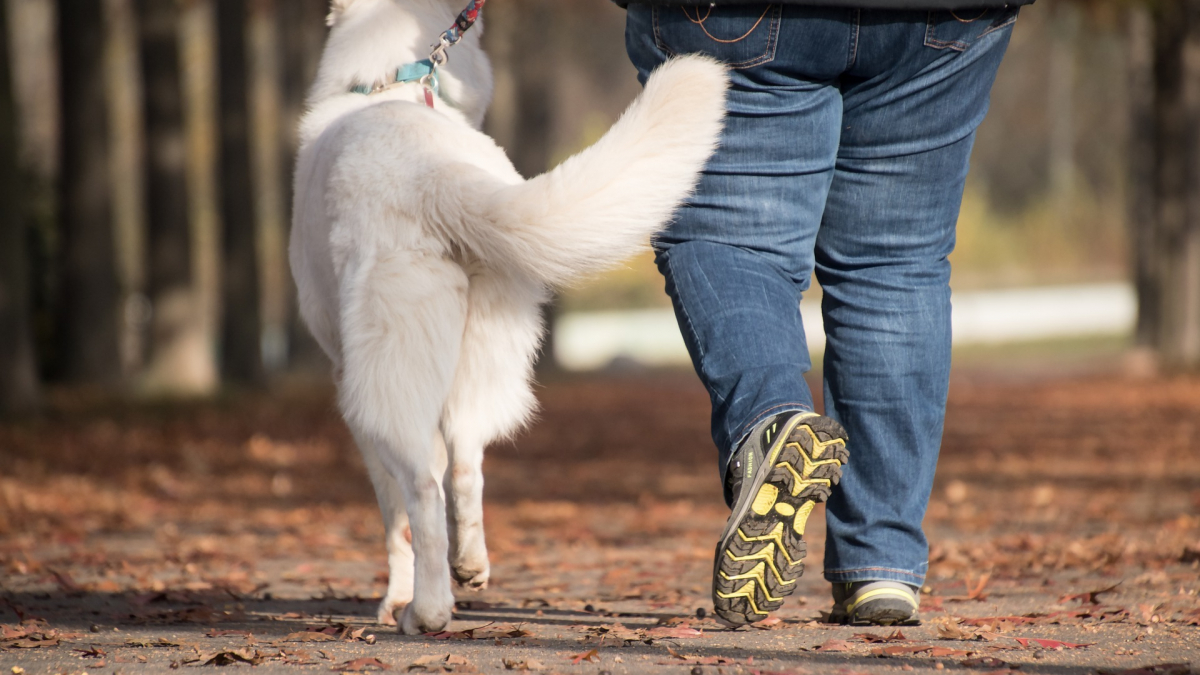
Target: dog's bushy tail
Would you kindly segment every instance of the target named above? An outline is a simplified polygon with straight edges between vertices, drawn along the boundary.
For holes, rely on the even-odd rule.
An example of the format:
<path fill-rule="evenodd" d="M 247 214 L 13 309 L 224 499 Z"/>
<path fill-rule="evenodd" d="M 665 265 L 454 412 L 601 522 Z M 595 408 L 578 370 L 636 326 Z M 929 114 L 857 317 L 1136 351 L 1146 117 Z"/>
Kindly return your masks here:
<path fill-rule="evenodd" d="M 651 75 L 641 95 L 602 139 L 546 174 L 496 192 L 485 214 L 496 230 L 491 234 L 477 233 L 490 239 L 486 246 L 518 268 L 552 286 L 611 267 L 646 245 L 648 237 L 665 226 L 676 208 L 694 188 L 701 170 L 720 141 L 728 76 L 724 66 L 707 57 L 685 56 L 666 62 Z"/>

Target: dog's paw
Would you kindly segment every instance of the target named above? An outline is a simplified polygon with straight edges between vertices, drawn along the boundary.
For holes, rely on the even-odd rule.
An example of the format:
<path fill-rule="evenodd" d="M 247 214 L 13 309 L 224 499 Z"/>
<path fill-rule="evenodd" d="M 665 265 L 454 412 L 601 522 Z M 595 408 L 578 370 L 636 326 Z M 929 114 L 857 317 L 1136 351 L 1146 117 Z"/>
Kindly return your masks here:
<path fill-rule="evenodd" d="M 485 562 L 482 566 L 463 563 L 452 567 L 452 573 L 456 582 L 464 589 L 476 591 L 482 590 L 487 588 L 490 575 L 490 570 L 489 565 Z"/>
<path fill-rule="evenodd" d="M 448 625 L 452 618 L 453 603 L 447 603 L 443 606 L 421 608 L 417 603 L 413 602 L 406 606 L 399 617 L 399 629 L 401 633 L 408 635 L 417 635 L 425 633 L 442 631 Z"/>
<path fill-rule="evenodd" d="M 411 602 L 411 598 L 393 598 L 389 596 L 382 601 L 377 612 L 377 622 L 382 625 L 393 626 L 397 625 L 397 614 L 407 606 Z"/>

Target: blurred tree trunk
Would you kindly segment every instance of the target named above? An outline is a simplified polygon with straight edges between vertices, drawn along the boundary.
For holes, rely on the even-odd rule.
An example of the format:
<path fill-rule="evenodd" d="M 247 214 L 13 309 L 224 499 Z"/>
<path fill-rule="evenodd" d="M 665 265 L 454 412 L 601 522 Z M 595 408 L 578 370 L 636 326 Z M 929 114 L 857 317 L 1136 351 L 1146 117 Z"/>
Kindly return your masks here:
<path fill-rule="evenodd" d="M 1157 207 L 1153 233 L 1142 242 L 1152 250 L 1146 257 L 1157 264 L 1157 271 L 1140 300 L 1144 302 L 1149 332 L 1162 365 L 1171 369 L 1200 367 L 1200 129 L 1196 123 L 1200 118 L 1200 0 L 1179 0 L 1154 5 L 1154 119 L 1155 149 L 1154 176 Z"/>
<path fill-rule="evenodd" d="M 221 229 L 218 169 L 219 157 L 218 106 L 217 35 L 215 15 L 216 10 L 213 0 L 182 0 L 179 38 L 181 50 L 184 130 L 186 141 L 186 167 L 192 279 L 198 320 L 208 356 L 214 388 L 218 382 L 217 348 L 220 343 L 222 281 L 221 268 Z"/>
<path fill-rule="evenodd" d="M 45 375 L 59 372 L 57 329 L 59 292 L 58 195 L 61 156 L 59 84 L 58 77 L 60 57 L 57 36 L 57 0 L 24 0 L 7 4 L 9 26 L 9 55 L 19 133 L 19 151 L 21 171 L 24 179 L 21 189 L 29 248 L 26 262 L 30 269 L 34 339 L 38 373 Z"/>
<path fill-rule="evenodd" d="M 150 345 L 151 360 L 145 383 L 150 392 L 195 394 L 209 392 L 215 385 L 215 370 L 194 282 L 188 208 L 187 179 L 180 40 L 180 7 L 177 0 L 138 0 L 139 24 L 146 137 L 146 202 L 148 245 L 148 290 L 153 309 Z"/>
<path fill-rule="evenodd" d="M 61 298 L 58 304 L 58 331 L 60 371 L 65 380 L 78 383 L 116 384 L 121 375 L 118 341 L 119 297 L 111 209 L 111 183 L 109 173 L 104 61 L 104 19 L 101 0 L 60 0 L 58 10 L 62 136 L 61 145 L 60 225 L 62 260 Z"/>
<path fill-rule="evenodd" d="M 0 3 L 0 414 L 28 410 L 36 405 L 38 394 L 35 351 L 33 346 L 31 314 L 32 284 L 26 260 L 29 253 L 24 203 L 18 160 L 17 127 L 11 72 L 8 12 L 6 5 Z"/>
<path fill-rule="evenodd" d="M 263 366 L 268 373 L 281 371 L 286 365 L 288 356 L 287 327 L 290 303 L 290 275 L 287 268 L 286 243 L 286 214 L 282 156 L 282 113 L 283 83 L 282 52 L 279 30 L 279 2 L 275 0 L 250 0 L 247 30 L 247 48 L 252 172 L 257 250 L 262 354 Z"/>
<path fill-rule="evenodd" d="M 284 0 L 278 8 L 283 57 L 283 89 L 284 145 L 283 149 L 285 165 L 289 170 L 293 166 L 297 145 L 297 127 L 303 113 L 307 91 L 315 77 L 326 35 L 325 19 L 329 6 L 327 0 Z"/>
<path fill-rule="evenodd" d="M 1070 222 L 1075 211 L 1076 153 L 1075 108 L 1076 66 L 1078 39 L 1082 21 L 1081 8 L 1074 3 L 1060 1 L 1048 5 L 1051 39 L 1048 78 L 1047 104 L 1051 130 L 1048 149 L 1050 189 L 1056 216 L 1062 222 Z"/>
<path fill-rule="evenodd" d="M 324 19 L 329 7 L 327 0 L 285 0 L 279 8 L 284 65 L 283 76 L 283 172 L 286 188 L 287 221 L 290 229 L 295 156 L 298 150 L 298 124 L 303 113 L 306 94 L 315 76 L 326 35 Z M 289 305 L 292 309 L 288 322 L 289 369 L 305 371 L 327 371 L 329 362 L 305 326 L 295 307 L 295 284 L 289 284 Z"/>
<path fill-rule="evenodd" d="M 555 86 L 556 50 L 551 37 L 560 34 L 555 28 L 562 23 L 559 13 L 572 10 L 557 0 L 522 0 L 508 4 L 500 3 L 489 6 L 485 25 L 484 42 L 492 58 L 498 94 L 489 111 L 484 129 L 504 148 L 517 170 L 527 178 L 541 174 L 550 167 L 555 115 L 553 92 Z M 543 308 L 543 319 L 548 329 L 537 359 L 537 371 L 544 373 L 555 370 L 553 325 L 558 312 L 558 301 L 556 297 Z"/>
<path fill-rule="evenodd" d="M 258 273 L 254 201 L 250 183 L 252 174 L 249 128 L 246 27 L 248 14 L 245 0 L 216 0 L 217 8 L 220 136 L 220 168 L 223 246 L 223 270 L 222 374 L 229 381 L 244 384 L 263 384 L 265 377 L 262 361 Z"/>
<path fill-rule="evenodd" d="M 109 124 L 109 170 L 112 177 L 112 204 L 114 237 L 122 311 L 119 341 L 123 376 L 127 378 L 141 374 L 146 364 L 148 334 L 154 309 L 147 297 L 147 246 L 145 158 L 145 119 L 138 12 L 134 0 L 104 0 L 106 21 L 106 84 Z"/>
<path fill-rule="evenodd" d="M 1155 172 L 1155 77 L 1154 23 L 1149 10 L 1143 5 L 1133 4 L 1128 9 L 1127 31 L 1129 48 L 1130 134 L 1128 154 L 1129 180 L 1129 216 L 1133 277 L 1138 300 L 1138 313 L 1135 331 L 1135 345 L 1142 350 L 1153 350 L 1158 338 L 1159 290 L 1159 271 L 1154 258 L 1155 248 L 1154 238 L 1156 217 Z"/>
<path fill-rule="evenodd" d="M 523 0 L 506 6 L 502 4 L 487 9 L 485 40 L 495 68 L 498 91 L 512 91 L 509 97 L 497 97 L 492 106 L 486 125 L 487 131 L 504 147 L 517 170 L 526 177 L 533 177 L 547 170 L 550 161 L 554 113 L 555 46 L 549 37 L 557 34 L 555 26 L 560 3 L 553 0 Z"/>

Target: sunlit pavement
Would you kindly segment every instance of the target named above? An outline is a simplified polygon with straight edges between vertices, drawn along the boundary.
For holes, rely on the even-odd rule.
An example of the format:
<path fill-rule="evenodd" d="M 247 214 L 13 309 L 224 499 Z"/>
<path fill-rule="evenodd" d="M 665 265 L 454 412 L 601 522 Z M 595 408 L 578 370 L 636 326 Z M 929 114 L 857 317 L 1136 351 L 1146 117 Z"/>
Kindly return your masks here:
<path fill-rule="evenodd" d="M 0 482 L 0 665 L 29 672 L 159 672 L 172 668 L 254 668 L 255 672 L 396 670 L 418 672 L 534 670 L 548 672 L 851 673 L 947 669 L 977 672 L 1094 673 L 1200 660 L 1200 378 L 1133 380 L 1106 374 L 1020 381 L 962 377 L 954 385 L 939 477 L 927 520 L 933 546 L 921 626 L 866 629 L 821 624 L 830 599 L 820 573 L 823 533 L 819 513 L 811 520 L 809 570 L 775 621 L 731 632 L 706 615 L 713 544 L 724 520 L 707 432 L 707 399 L 689 373 L 651 372 L 552 381 L 539 390 L 543 418 L 513 444 L 492 448 L 487 463 L 487 522 L 494 583 L 482 594 L 463 593 L 455 622 L 441 636 L 403 637 L 371 621 L 386 575 L 379 517 L 363 470 L 326 392 L 233 399 L 213 404 L 100 410 L 66 400 L 57 412 L 35 421 L 0 426 L 4 472 Z M 1185 665 L 1129 674 L 1188 673 Z"/>

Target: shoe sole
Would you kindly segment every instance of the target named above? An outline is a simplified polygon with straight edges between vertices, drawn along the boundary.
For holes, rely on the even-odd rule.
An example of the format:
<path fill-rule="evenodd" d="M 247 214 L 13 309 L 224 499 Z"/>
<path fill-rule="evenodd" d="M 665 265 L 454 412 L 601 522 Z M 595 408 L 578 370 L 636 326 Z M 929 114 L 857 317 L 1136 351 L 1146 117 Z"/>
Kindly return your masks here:
<path fill-rule="evenodd" d="M 716 615 L 735 626 L 763 620 L 782 605 L 784 598 L 794 591 L 797 579 L 802 576 L 807 549 L 803 536 L 807 520 L 816 504 L 826 501 L 832 489 L 840 480 L 842 467 L 848 459 L 845 430 L 835 420 L 814 414 L 794 416 L 767 453 L 752 482 L 743 488 L 747 497 L 739 501 L 717 548 L 714 561 L 713 598 Z"/>
<path fill-rule="evenodd" d="M 918 625 L 919 621 L 910 605 L 901 601 L 887 599 L 867 603 L 856 609 L 853 615 L 841 614 L 831 614 L 829 621 L 836 624 L 856 626 L 893 626 Z"/>
<path fill-rule="evenodd" d="M 857 626 L 870 626 L 915 625 L 920 623 L 916 617 L 919 605 L 915 595 L 906 593 L 899 589 L 887 587 L 864 591 L 857 595 L 842 601 L 843 604 L 836 605 L 830 616 L 830 622 Z"/>

